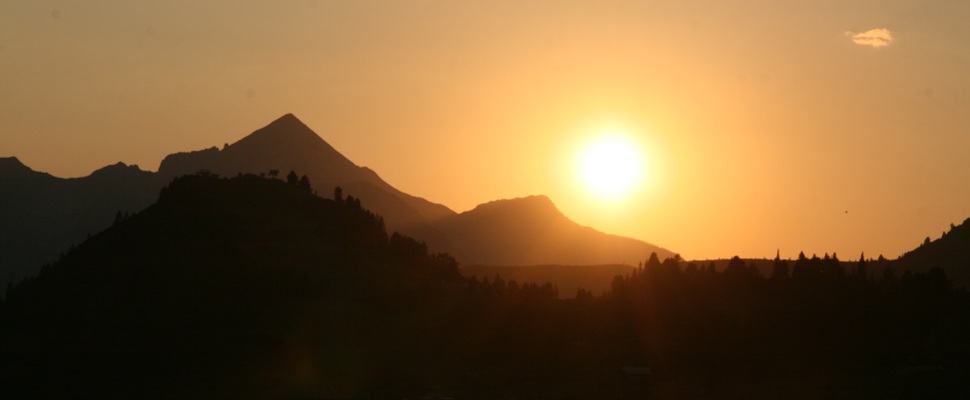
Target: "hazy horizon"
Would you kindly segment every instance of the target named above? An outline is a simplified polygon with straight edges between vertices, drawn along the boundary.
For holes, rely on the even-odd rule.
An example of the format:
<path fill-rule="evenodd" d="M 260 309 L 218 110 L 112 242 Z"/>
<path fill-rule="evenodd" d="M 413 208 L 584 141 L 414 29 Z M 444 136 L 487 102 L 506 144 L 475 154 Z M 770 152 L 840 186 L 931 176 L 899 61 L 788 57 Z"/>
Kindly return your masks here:
<path fill-rule="evenodd" d="M 882 255 L 892 259 L 970 217 L 970 159 L 964 155 L 970 141 L 970 51 L 970 3 L 946 1 L 854 1 L 823 4 L 758 0 L 724 4 L 712 1 L 679 4 L 630 1 L 530 3 L 508 2 L 204 2 L 129 3 L 15 2 L 0 6 L 0 157 L 15 156 L 31 168 L 61 177 L 80 177 L 118 161 L 155 171 L 166 154 L 230 144 L 286 113 L 293 113 L 354 163 L 371 168 L 398 189 L 463 212 L 491 200 L 539 194 L 548 196 L 569 218 L 602 231 L 637 238 L 681 253 L 685 258 L 764 257 L 836 252 L 845 260 Z M 591 140 L 610 131 L 630 136 L 643 155 L 647 176 L 630 196 L 604 201 L 582 185 L 575 169 L 580 152 Z"/>

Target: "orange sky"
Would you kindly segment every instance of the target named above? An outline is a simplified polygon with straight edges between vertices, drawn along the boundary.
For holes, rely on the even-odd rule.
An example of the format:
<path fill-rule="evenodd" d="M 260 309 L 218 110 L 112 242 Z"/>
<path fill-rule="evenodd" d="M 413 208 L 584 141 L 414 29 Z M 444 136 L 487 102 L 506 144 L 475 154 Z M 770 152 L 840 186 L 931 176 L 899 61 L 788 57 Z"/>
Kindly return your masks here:
<path fill-rule="evenodd" d="M 0 2 L 0 156 L 16 156 L 33 168 L 64 177 L 83 176 L 102 166 L 120 161 L 154 171 L 165 154 L 229 143 L 291 111 L 352 160 L 373 169 L 397 188 L 462 211 L 494 199 L 546 193 L 571 219 L 604 231 L 631 236 L 681 252 L 687 258 L 742 256 L 759 257 L 835 252 L 845 259 L 882 254 L 892 258 L 970 216 L 970 27 L 970 2 L 944 1 L 591 1 L 298 1 L 170 1 L 153 3 L 48 1 Z M 618 203 L 602 203 L 583 191 L 573 168 L 579 145 L 607 129 L 624 130 L 646 148 L 654 179 L 634 196 Z"/>

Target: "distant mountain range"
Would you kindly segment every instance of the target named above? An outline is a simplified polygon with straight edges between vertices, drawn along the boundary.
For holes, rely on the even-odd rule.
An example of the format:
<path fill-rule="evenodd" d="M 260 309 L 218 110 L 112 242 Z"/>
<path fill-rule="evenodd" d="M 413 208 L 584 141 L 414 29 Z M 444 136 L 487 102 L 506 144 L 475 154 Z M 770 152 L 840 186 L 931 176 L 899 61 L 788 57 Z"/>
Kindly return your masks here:
<path fill-rule="evenodd" d="M 313 187 L 321 197 L 330 197 L 335 187 L 341 187 L 345 195 L 360 199 L 363 206 L 382 216 L 389 231 L 401 232 L 426 242 L 432 251 L 450 253 L 463 264 L 516 265 L 551 264 L 590 265 L 625 263 L 634 264 L 656 251 L 662 258 L 674 254 L 657 246 L 637 240 L 607 234 L 576 224 L 560 213 L 548 198 L 540 196 L 490 202 L 460 215 L 445 206 L 400 191 L 383 180 L 372 170 L 355 164 L 341 154 L 292 114 L 287 114 L 238 141 L 224 147 L 172 154 L 164 158 L 157 172 L 144 171 L 137 166 L 120 163 L 102 168 L 86 177 L 65 179 L 32 170 L 14 157 L 0 159 L 0 285 L 36 274 L 42 264 L 54 261 L 58 254 L 92 234 L 110 226 L 118 216 L 142 210 L 156 200 L 160 189 L 177 177 L 202 171 L 223 176 L 246 174 L 285 176 L 291 171 L 307 176 Z"/>
<path fill-rule="evenodd" d="M 170 180 L 157 174 L 140 170 L 137 166 L 127 166 L 121 163 L 105 167 L 84 178 L 63 179 L 31 170 L 15 158 L 0 158 L 0 283 L 5 288 L 11 281 L 23 279 L 36 273 L 42 264 L 54 261 L 59 253 L 80 242 L 87 236 L 109 226 L 120 212 L 135 212 L 154 202 L 161 187 Z"/>

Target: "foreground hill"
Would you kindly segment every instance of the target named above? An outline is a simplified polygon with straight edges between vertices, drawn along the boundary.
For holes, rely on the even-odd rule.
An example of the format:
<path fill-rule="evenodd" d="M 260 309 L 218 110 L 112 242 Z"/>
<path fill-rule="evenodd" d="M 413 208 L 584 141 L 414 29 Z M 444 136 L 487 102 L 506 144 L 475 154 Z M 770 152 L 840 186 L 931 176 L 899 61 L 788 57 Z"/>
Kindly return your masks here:
<path fill-rule="evenodd" d="M 462 282 L 452 258 L 430 255 L 420 243 L 397 235 L 387 236 L 381 218 L 361 208 L 357 199 L 323 200 L 296 186 L 251 176 L 228 180 L 194 176 L 181 177 L 163 191 L 156 204 L 80 244 L 36 277 L 13 288 L 0 309 L 0 368 L 5 393 L 28 396 L 113 397 L 245 397 L 338 396 L 344 392 L 364 393 L 388 382 L 385 370 L 400 371 L 393 363 L 408 362 L 414 369 L 421 361 L 409 351 L 423 349 L 431 338 L 417 334 L 441 322 L 446 310 L 436 304 Z M 381 335 L 382 329 L 394 331 L 396 335 Z"/>

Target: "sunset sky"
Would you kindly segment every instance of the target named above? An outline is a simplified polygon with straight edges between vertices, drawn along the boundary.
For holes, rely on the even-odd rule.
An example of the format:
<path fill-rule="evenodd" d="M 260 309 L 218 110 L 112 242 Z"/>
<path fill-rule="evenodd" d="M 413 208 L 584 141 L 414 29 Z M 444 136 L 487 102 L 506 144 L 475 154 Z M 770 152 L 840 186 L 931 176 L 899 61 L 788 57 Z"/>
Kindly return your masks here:
<path fill-rule="evenodd" d="M 31 168 L 63 177 L 78 177 L 119 161 L 155 171 L 166 154 L 229 144 L 286 113 L 293 113 L 355 163 L 372 168 L 394 187 L 462 211 L 491 200 L 545 193 L 571 219 L 603 231 L 639 238 L 693 258 L 794 256 L 837 252 L 842 260 L 882 254 L 891 259 L 970 217 L 970 23 L 970 2 L 958 0 L 818 1 L 771 0 L 705 1 L 238 1 L 0 1 L 0 156 L 16 156 Z M 643 184 L 629 197 L 605 199 L 587 189 L 577 168 L 585 146 L 606 133 L 627 136 L 643 156 Z"/>

